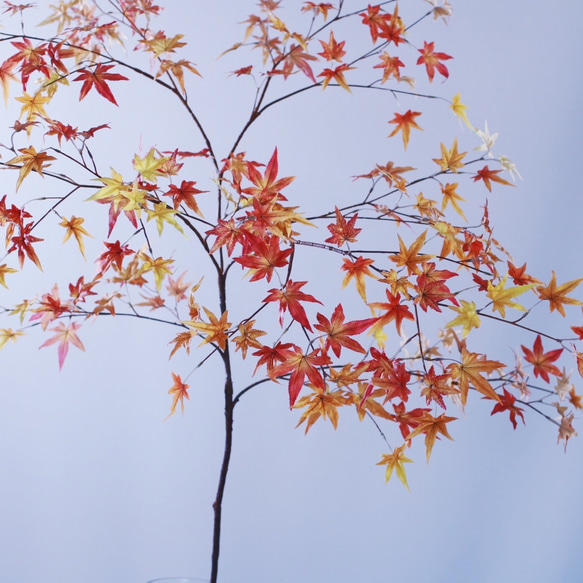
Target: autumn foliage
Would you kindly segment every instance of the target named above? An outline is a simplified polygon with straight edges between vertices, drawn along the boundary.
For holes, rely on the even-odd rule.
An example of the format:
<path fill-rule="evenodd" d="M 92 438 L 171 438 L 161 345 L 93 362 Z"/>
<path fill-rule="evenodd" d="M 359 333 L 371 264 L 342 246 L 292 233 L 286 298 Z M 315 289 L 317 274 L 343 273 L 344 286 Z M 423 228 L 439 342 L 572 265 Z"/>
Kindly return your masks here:
<path fill-rule="evenodd" d="M 47 336 L 40 347 L 56 346 L 59 367 L 63 367 L 71 346 L 80 350 L 92 319 L 123 314 L 169 324 L 159 350 L 190 355 L 191 368 L 168 370 L 170 415 L 188 406 L 189 374 L 212 357 L 225 364 L 225 431 L 231 439 L 233 412 L 241 397 L 265 382 L 279 383 L 283 407 L 289 406 L 307 432 L 316 423 L 330 422 L 335 429 L 349 409 L 365 423 L 375 421 L 384 452 L 379 462 L 388 480 L 394 473 L 407 488 L 405 468 L 413 442 L 423 442 L 427 461 L 441 440 L 455 438 L 455 419 L 480 399 L 490 401 L 492 414 L 504 413 L 515 428 L 537 412 L 554 424 L 564 447 L 575 432 L 571 422 L 582 403 L 568 372 L 575 368 L 583 376 L 583 324 L 576 291 L 583 278 L 566 282 L 553 272 L 550 281 L 533 276 L 497 239 L 488 213 L 488 197 L 515 186 L 517 171 L 512 161 L 496 152 L 493 135 L 473 126 L 459 94 L 446 83 L 453 58 L 431 40 L 432 27 L 445 23 L 453 12 L 448 0 L 416 1 L 417 17 L 406 23 L 395 0 L 373 5 L 343 2 L 301 2 L 287 21 L 278 0 L 261 0 L 243 25 L 240 39 L 223 53 L 233 84 L 247 77 L 254 105 L 247 121 L 232 132 L 232 148 L 220 152 L 205 131 L 204 117 L 191 100 L 192 89 L 205 81 L 182 35 L 158 30 L 156 18 L 163 8 L 150 0 L 62 0 L 52 6 L 38 29 L 32 4 L 4 3 L 4 27 L 0 32 L 0 78 L 6 103 L 19 105 L 18 117 L 3 129 L 0 165 L 4 171 L 0 215 L 6 250 L 0 266 L 0 284 L 9 288 L 21 272 L 44 268 L 43 238 L 78 246 L 80 263 L 69 266 L 66 278 L 5 309 L 0 347 L 39 327 Z M 307 214 L 293 189 L 293 175 L 304 171 L 280 156 L 275 142 L 263 161 L 243 146 L 250 127 L 261 127 L 262 113 L 306 92 L 382 92 L 386 97 L 381 123 L 392 159 L 375 159 L 356 176 L 335 173 L 360 186 L 360 195 L 348 204 L 322 198 L 319 212 Z M 190 150 L 145 144 L 130 160 L 109 160 L 103 150 L 111 136 L 122 137 L 108 119 L 108 110 L 123 105 L 123 89 L 137 79 L 145 80 L 175 108 L 181 108 L 192 135 Z M 426 141 L 424 99 L 437 97 L 459 137 L 439 143 L 431 157 L 414 169 L 409 153 L 416 142 Z M 93 112 L 96 96 L 103 101 L 101 123 L 80 129 L 52 107 L 64 94 Z M 513 328 L 522 338 L 515 354 L 484 353 L 480 327 L 487 321 L 501 331 Z M 220 509 L 230 456 L 229 438 L 217 493 L 212 582 L 217 576 Z M 177 234 L 192 260 L 182 263 L 165 250 L 164 240 Z M 562 333 L 549 332 L 530 320 L 546 310 Z M 325 256 L 325 268 L 308 271 L 306 265 Z M 343 36 L 348 22 L 363 43 Z M 88 253 L 89 238 L 102 243 L 99 252 Z M 241 360 L 250 361 L 249 371 L 234 367 Z M 244 293 L 244 305 L 234 299 Z"/>

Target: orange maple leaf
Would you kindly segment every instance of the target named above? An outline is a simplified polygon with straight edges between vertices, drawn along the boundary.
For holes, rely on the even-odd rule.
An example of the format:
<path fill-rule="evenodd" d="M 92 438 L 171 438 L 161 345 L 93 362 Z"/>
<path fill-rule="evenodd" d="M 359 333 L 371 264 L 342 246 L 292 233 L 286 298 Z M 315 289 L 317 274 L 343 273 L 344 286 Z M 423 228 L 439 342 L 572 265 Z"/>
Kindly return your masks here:
<path fill-rule="evenodd" d="M 187 354 L 191 353 L 190 352 L 190 343 L 192 339 L 192 335 L 190 331 L 188 332 L 182 332 L 177 334 L 177 336 L 168 344 L 175 344 L 169 356 L 169 360 L 180 348 L 184 348 Z"/>
<path fill-rule="evenodd" d="M 359 256 L 356 260 L 352 261 L 344 257 L 341 269 L 347 273 L 343 280 L 342 285 L 343 288 L 347 286 L 351 279 L 355 278 L 356 287 L 358 292 L 362 299 L 366 302 L 366 293 L 364 279 L 365 276 L 374 277 L 373 273 L 370 271 L 369 266 L 375 263 L 373 260 Z"/>
<path fill-rule="evenodd" d="M 208 323 L 191 321 L 185 322 L 188 326 L 206 335 L 201 345 L 201 346 L 207 343 L 216 343 L 222 351 L 225 349 L 228 336 L 228 331 L 231 325 L 227 320 L 228 316 L 228 311 L 223 312 L 219 320 L 209 309 L 203 307 L 204 310 L 210 322 Z"/>
<path fill-rule="evenodd" d="M 256 339 L 267 334 L 266 332 L 254 328 L 255 320 L 249 320 L 249 321 L 241 323 L 238 328 L 240 334 L 232 339 L 236 346 L 236 350 L 241 350 L 243 359 L 246 359 L 247 352 L 250 347 L 257 348 L 262 348 L 261 343 Z"/>
<path fill-rule="evenodd" d="M 330 3 L 319 3 L 317 4 L 308 0 L 304 5 L 301 9 L 302 12 L 313 11 L 315 15 L 321 14 L 326 22 L 328 13 L 329 10 L 334 9 L 334 5 Z"/>
<path fill-rule="evenodd" d="M 313 83 L 317 83 L 312 70 L 308 62 L 309 61 L 317 60 L 316 57 L 305 52 L 302 46 L 292 44 L 288 54 L 283 61 L 284 64 L 282 69 L 282 73 L 285 80 L 292 73 L 294 68 L 296 68 L 303 72 Z"/>
<path fill-rule="evenodd" d="M 49 166 L 48 162 L 57 159 L 53 156 L 49 156 L 45 151 L 37 152 L 36 149 L 32 146 L 17 150 L 22 153 L 8 161 L 7 164 L 16 164 L 21 163 L 19 175 L 16 186 L 16 190 L 18 190 L 24 179 L 32 170 L 43 176 L 43 167 Z"/>
<path fill-rule="evenodd" d="M 390 133 L 388 137 L 391 137 L 395 135 L 400 131 L 402 132 L 402 138 L 406 150 L 409 142 L 411 128 L 422 130 L 422 128 L 416 123 L 415 118 L 421 115 L 421 112 L 414 112 L 409 110 L 403 114 L 395 113 L 395 117 L 388 122 L 396 125 L 395 129 Z"/>
<path fill-rule="evenodd" d="M 181 376 L 176 374 L 172 373 L 173 381 L 173 386 L 169 389 L 168 394 L 173 395 L 173 401 L 171 407 L 170 414 L 166 418 L 166 419 L 175 413 L 178 402 L 180 402 L 182 414 L 184 411 L 184 398 L 189 399 L 188 391 L 189 385 L 182 382 Z"/>
<path fill-rule="evenodd" d="M 513 280 L 514 284 L 518 286 L 522 285 L 535 284 L 541 284 L 540 280 L 533 277 L 526 273 L 526 262 L 520 267 L 516 267 L 511 261 L 507 261 L 508 269 L 508 273 Z"/>
<path fill-rule="evenodd" d="M 441 152 L 441 158 L 432 160 L 439 165 L 442 171 L 450 171 L 458 174 L 458 169 L 464 166 L 462 160 L 467 153 L 467 152 L 458 153 L 458 149 L 457 138 L 455 138 L 452 147 L 448 150 L 443 143 L 440 144 Z"/>
<path fill-rule="evenodd" d="M 391 57 L 386 51 L 379 55 L 381 62 L 373 67 L 374 68 L 383 69 L 383 75 L 381 83 L 385 83 L 391 75 L 398 81 L 400 81 L 400 68 L 405 66 L 403 62 L 397 57 Z"/>
<path fill-rule="evenodd" d="M 294 404 L 293 408 L 306 408 L 299 420 L 296 427 L 307 421 L 305 431 L 306 435 L 312 425 L 320 418 L 329 419 L 335 429 L 337 428 L 338 418 L 338 407 L 345 405 L 349 402 L 343 391 L 339 390 L 331 392 L 314 387 L 313 394 L 304 396 Z"/>
<path fill-rule="evenodd" d="M 400 191 L 406 192 L 406 188 L 407 182 L 403 176 L 400 176 L 405 173 L 416 169 L 412 167 L 401 167 L 395 166 L 393 162 L 389 161 L 386 165 L 382 166 L 377 164 L 374 172 L 383 177 L 391 188 L 394 184 Z"/>
<path fill-rule="evenodd" d="M 485 396 L 496 401 L 500 401 L 500 397 L 494 390 L 491 385 L 482 374 L 492 372 L 505 367 L 504 363 L 499 362 L 486 359 L 484 355 L 469 352 L 462 347 L 461 356 L 461 362 L 450 364 L 448 369 L 454 379 L 458 379 L 462 405 L 466 405 L 469 387 L 470 383 L 477 390 Z"/>
<path fill-rule="evenodd" d="M 66 242 L 73 235 L 79 247 L 81 254 L 85 259 L 85 251 L 84 247 L 83 236 L 91 236 L 82 226 L 85 219 L 73 216 L 69 220 L 63 217 L 63 220 L 58 224 L 66 229 L 66 233 L 63 242 Z"/>
<path fill-rule="evenodd" d="M 194 64 L 186 60 L 182 59 L 176 62 L 169 60 L 161 60 L 159 70 L 156 75 L 156 79 L 168 72 L 171 72 L 177 79 L 183 94 L 186 93 L 184 81 L 184 68 L 196 75 L 201 76 L 197 69 L 195 68 Z"/>
<path fill-rule="evenodd" d="M 349 92 L 351 92 L 350 88 L 344 77 L 344 73 L 349 70 L 354 69 L 346 64 L 342 64 L 333 69 L 327 68 L 322 71 L 317 77 L 325 77 L 322 83 L 322 87 L 324 90 L 333 79 L 341 87 Z"/>
<path fill-rule="evenodd" d="M 340 62 L 342 61 L 342 57 L 347 53 L 343 48 L 346 41 L 337 42 L 334 36 L 332 30 L 330 33 L 329 41 L 330 42 L 326 43 L 320 39 L 319 41 L 323 48 L 323 52 L 317 54 L 323 57 L 328 61 L 334 60 Z"/>
<path fill-rule="evenodd" d="M 436 439 L 438 439 L 440 434 L 453 441 L 447 430 L 446 424 L 457 419 L 458 418 L 445 416 L 445 414 L 441 414 L 439 417 L 435 417 L 425 410 L 419 422 L 419 424 L 407 435 L 407 440 L 410 440 L 416 436 L 425 433 L 426 458 L 428 462 Z"/>
<path fill-rule="evenodd" d="M 564 318 L 566 315 L 563 305 L 580 305 L 583 303 L 576 299 L 567 297 L 567 294 L 576 288 L 583 280 L 583 278 L 576 279 L 560 285 L 556 286 L 556 276 L 554 271 L 548 286 L 540 286 L 535 289 L 537 291 L 541 300 L 545 300 L 549 301 L 550 312 L 552 312 L 556 309 Z"/>
<path fill-rule="evenodd" d="M 408 273 L 419 275 L 421 274 L 418 264 L 421 264 L 435 257 L 434 255 L 419 254 L 420 249 L 424 246 L 427 231 L 424 231 L 411 245 L 408 249 L 398 234 L 400 251 L 389 257 L 390 260 L 394 262 L 400 267 L 407 267 Z"/>

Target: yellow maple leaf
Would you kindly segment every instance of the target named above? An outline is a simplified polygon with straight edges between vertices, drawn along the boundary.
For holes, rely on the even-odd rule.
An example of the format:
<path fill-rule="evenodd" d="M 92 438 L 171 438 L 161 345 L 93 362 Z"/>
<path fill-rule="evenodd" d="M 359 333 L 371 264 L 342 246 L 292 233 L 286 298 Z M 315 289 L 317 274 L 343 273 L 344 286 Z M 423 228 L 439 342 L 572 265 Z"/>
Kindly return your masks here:
<path fill-rule="evenodd" d="M 513 301 L 514 298 L 524 293 L 534 287 L 534 284 L 523 285 L 506 288 L 505 287 L 508 275 L 507 273 L 500 282 L 494 286 L 489 280 L 487 295 L 492 301 L 492 309 L 499 312 L 504 319 L 505 317 L 505 308 L 508 307 L 514 308 L 523 311 L 527 311 L 524 307 L 518 303 Z"/>
<path fill-rule="evenodd" d="M 47 118 L 49 117 L 43 106 L 50 101 L 50 97 L 44 97 L 39 91 L 36 94 L 32 96 L 26 93 L 21 97 L 16 97 L 15 100 L 23 104 L 19 117 L 20 120 L 26 113 L 26 121 L 33 121 L 35 117 L 39 116 Z"/>
<path fill-rule="evenodd" d="M 461 102 L 460 93 L 458 92 L 452 99 L 451 105 L 449 106 L 457 117 L 462 120 L 463 120 L 467 127 L 471 129 L 474 129 L 467 116 L 466 111 L 469 108 Z"/>
<path fill-rule="evenodd" d="M 456 318 L 447 324 L 446 328 L 454 327 L 459 325 L 463 326 L 463 334 L 462 338 L 465 338 L 472 329 L 480 327 L 481 321 L 476 311 L 476 303 L 461 300 L 461 307 L 447 306 L 452 310 L 459 314 Z"/>
<path fill-rule="evenodd" d="M 9 328 L 7 329 L 0 329 L 0 349 L 2 349 L 10 339 L 12 342 L 16 342 L 17 338 L 26 334 L 20 330 L 15 331 Z"/>
<path fill-rule="evenodd" d="M 8 101 L 10 81 L 18 82 L 16 76 L 12 72 L 15 67 L 17 63 L 14 61 L 6 60 L 0 66 L 0 82 L 2 85 L 3 95 L 6 108 L 8 105 Z"/>
<path fill-rule="evenodd" d="M 155 157 L 155 148 L 152 148 L 143 159 L 136 155 L 134 158 L 133 165 L 134 169 L 138 172 L 143 179 L 154 184 L 160 175 L 159 169 L 170 159 L 167 157 Z"/>
<path fill-rule="evenodd" d="M 154 209 L 146 209 L 148 217 L 148 221 L 154 219 L 156 220 L 157 228 L 159 235 L 162 235 L 165 222 L 171 225 L 181 233 L 184 234 L 182 227 L 177 222 L 174 217 L 178 212 L 164 203 L 154 204 Z"/>
<path fill-rule="evenodd" d="M 383 454 L 381 460 L 376 465 L 386 465 L 385 479 L 385 483 L 388 483 L 392 475 L 393 470 L 395 470 L 397 476 L 404 486 L 409 490 L 405 472 L 404 463 L 412 463 L 412 460 L 404 456 L 404 451 L 406 444 L 401 445 L 401 446 L 394 448 L 393 453 L 389 454 Z"/>
<path fill-rule="evenodd" d="M 0 283 L 3 287 L 7 288 L 7 286 L 5 280 L 5 275 L 9 273 L 16 273 L 17 271 L 18 270 L 9 267 L 5 264 L 1 264 L 0 267 Z"/>
<path fill-rule="evenodd" d="M 141 257 L 144 263 L 140 273 L 143 273 L 148 271 L 152 271 L 154 275 L 154 278 L 158 292 L 160 292 L 163 280 L 166 275 L 172 274 L 172 270 L 168 267 L 174 262 L 172 259 L 165 259 L 161 257 L 155 258 L 155 259 L 142 252 Z"/>
<path fill-rule="evenodd" d="M 467 220 L 461 208 L 458 203 L 460 201 L 466 201 L 456 191 L 459 183 L 447 183 L 441 187 L 441 191 L 443 195 L 441 210 L 444 211 L 448 204 L 451 204 L 458 214 L 466 221 Z"/>
<path fill-rule="evenodd" d="M 184 68 L 195 74 L 201 76 L 197 69 L 195 68 L 194 64 L 186 60 L 182 59 L 176 62 L 169 60 L 162 60 L 160 66 L 158 73 L 156 75 L 156 79 L 168 72 L 169 72 L 178 80 L 182 93 L 186 93 L 184 81 Z"/>
<path fill-rule="evenodd" d="M 176 49 L 186 46 L 186 43 L 181 41 L 184 35 L 178 34 L 173 37 L 169 38 L 162 33 L 158 33 L 153 39 L 142 41 L 144 45 L 148 46 L 153 53 L 155 58 L 165 54 L 175 53 Z"/>

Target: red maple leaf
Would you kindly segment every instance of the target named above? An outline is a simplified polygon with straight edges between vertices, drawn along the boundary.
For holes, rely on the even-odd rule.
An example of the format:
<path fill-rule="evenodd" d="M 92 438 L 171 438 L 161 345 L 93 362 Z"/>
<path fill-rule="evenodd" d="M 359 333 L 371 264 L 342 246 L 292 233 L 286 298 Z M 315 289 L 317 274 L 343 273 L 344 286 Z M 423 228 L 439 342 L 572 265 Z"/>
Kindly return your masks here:
<path fill-rule="evenodd" d="M 105 272 L 113 263 L 120 271 L 122 268 L 123 257 L 135 253 L 128 245 L 122 245 L 119 240 L 118 240 L 113 243 L 105 242 L 107 249 L 104 253 L 101 254 L 97 261 L 101 272 Z"/>
<path fill-rule="evenodd" d="M 385 390 L 385 397 L 384 402 L 396 398 L 400 399 L 403 403 L 407 401 L 411 391 L 407 386 L 410 380 L 411 375 L 407 370 L 403 362 L 399 361 L 390 361 L 391 367 L 385 370 L 383 376 L 373 376 L 372 381 L 373 385 Z"/>
<path fill-rule="evenodd" d="M 385 313 L 378 318 L 375 328 L 377 327 L 381 327 L 390 322 L 395 320 L 397 331 L 400 335 L 402 322 L 404 319 L 414 321 L 414 317 L 407 306 L 401 303 L 401 293 L 394 295 L 387 289 L 385 291 L 388 301 L 389 302 L 375 302 L 370 304 L 371 307 L 385 310 Z"/>
<path fill-rule="evenodd" d="M 550 382 L 549 373 L 554 375 L 560 377 L 562 373 L 553 363 L 560 357 L 563 350 L 563 348 L 552 350 L 544 354 L 540 333 L 536 339 L 533 346 L 533 351 L 523 345 L 520 346 L 524 352 L 526 361 L 533 364 L 535 377 L 540 377 L 547 382 Z"/>
<path fill-rule="evenodd" d="M 321 302 L 312 296 L 299 290 L 307 283 L 306 281 L 296 282 L 289 280 L 283 289 L 273 289 L 269 290 L 269 295 L 262 301 L 267 302 L 279 302 L 280 323 L 283 327 L 283 314 L 288 309 L 292 318 L 298 322 L 308 330 L 312 331 L 304 308 L 299 301 L 313 302 L 321 304 Z"/>
<path fill-rule="evenodd" d="M 174 210 L 178 208 L 181 204 L 185 204 L 190 209 L 197 214 L 201 216 L 201 212 L 195 199 L 195 195 L 204 193 L 209 191 L 205 191 L 195 188 L 196 181 L 185 181 L 183 180 L 180 186 L 172 184 L 169 185 L 169 190 L 162 196 L 168 196 L 172 197 Z"/>
<path fill-rule="evenodd" d="M 315 324 L 315 328 L 325 333 L 326 337 L 325 346 L 326 350 L 331 348 L 335 355 L 339 358 L 342 347 L 361 353 L 366 353 L 366 350 L 355 340 L 349 336 L 360 334 L 370 327 L 377 320 L 374 318 L 344 322 L 345 318 L 342 305 L 338 304 L 334 310 L 330 321 L 320 313 L 316 313 L 319 324 Z"/>
<path fill-rule="evenodd" d="M 504 394 L 501 398 L 500 402 L 496 403 L 490 415 L 501 412 L 505 411 L 509 411 L 510 420 L 512 424 L 515 430 L 517 426 L 516 416 L 518 415 L 522 420 L 524 425 L 525 421 L 522 411 L 524 410 L 514 405 L 516 398 L 505 389 L 503 389 Z"/>
<path fill-rule="evenodd" d="M 285 267 L 288 263 L 288 257 L 292 252 L 292 248 L 284 249 L 280 249 L 280 238 L 272 235 L 266 239 L 254 236 L 249 234 L 247 238 L 248 246 L 248 250 L 243 256 L 234 259 L 240 264 L 250 269 L 251 276 L 250 281 L 256 281 L 265 277 L 270 283 L 275 267 Z"/>
<path fill-rule="evenodd" d="M 325 242 L 333 244 L 340 247 L 346 242 L 355 242 L 357 235 L 361 232 L 361 228 L 355 228 L 355 224 L 358 214 L 353 215 L 348 222 L 346 220 L 337 207 L 335 207 L 336 219 L 336 224 L 326 225 L 332 236 L 326 239 Z"/>
<path fill-rule="evenodd" d="M 450 59 L 454 57 L 441 52 L 434 52 L 434 42 L 424 42 L 424 48 L 418 50 L 422 55 L 418 58 L 417 65 L 425 64 L 430 83 L 433 79 L 435 74 L 435 68 L 443 77 L 448 78 L 449 73 L 447 68 L 441 61 Z"/>
<path fill-rule="evenodd" d="M 271 370 L 270 376 L 273 378 L 290 373 L 289 383 L 288 387 L 289 395 L 290 408 L 293 406 L 303 385 L 306 376 L 313 385 L 321 390 L 325 390 L 325 383 L 323 377 L 316 367 L 330 363 L 328 356 L 321 353 L 320 349 L 316 349 L 309 354 L 304 354 L 299 347 L 293 345 L 293 353 L 291 350 L 285 361 Z"/>
<path fill-rule="evenodd" d="M 89 69 L 83 69 L 79 71 L 79 75 L 72 81 L 84 81 L 81 88 L 79 100 L 82 100 L 94 86 L 96 91 L 105 98 L 117 106 L 118 105 L 106 81 L 115 81 L 128 80 L 128 78 L 118 73 L 108 73 L 109 70 L 113 68 L 113 65 L 106 65 L 99 63 L 93 70 Z"/>
<path fill-rule="evenodd" d="M 294 354 L 291 350 L 293 345 L 290 343 L 283 343 L 278 342 L 274 347 L 263 346 L 258 350 L 253 353 L 253 355 L 259 357 L 254 372 L 263 364 L 266 364 L 267 372 L 269 375 L 273 369 L 280 363 L 285 362 L 287 358 Z"/>
<path fill-rule="evenodd" d="M 278 168 L 278 152 L 276 147 L 267 165 L 263 176 L 257 169 L 255 163 L 247 162 L 247 175 L 249 180 L 256 186 L 242 190 L 246 194 L 257 195 L 261 195 L 262 199 L 268 201 L 273 197 L 279 195 L 281 190 L 290 184 L 294 179 L 294 177 L 284 177 L 277 180 Z"/>
<path fill-rule="evenodd" d="M 234 219 L 227 220 L 219 219 L 216 227 L 206 232 L 206 235 L 214 235 L 216 238 L 215 242 L 210 250 L 211 254 L 224 245 L 226 245 L 228 254 L 230 257 L 237 243 L 244 244 L 245 235 L 244 230 L 237 226 Z"/>
<path fill-rule="evenodd" d="M 460 306 L 457 300 L 450 290 L 445 284 L 445 280 L 435 280 L 431 279 L 424 274 L 417 277 L 417 283 L 414 287 L 418 294 L 414 301 L 420 306 L 423 311 L 427 312 L 428 307 L 441 313 L 440 302 L 448 299 L 453 305 Z"/>

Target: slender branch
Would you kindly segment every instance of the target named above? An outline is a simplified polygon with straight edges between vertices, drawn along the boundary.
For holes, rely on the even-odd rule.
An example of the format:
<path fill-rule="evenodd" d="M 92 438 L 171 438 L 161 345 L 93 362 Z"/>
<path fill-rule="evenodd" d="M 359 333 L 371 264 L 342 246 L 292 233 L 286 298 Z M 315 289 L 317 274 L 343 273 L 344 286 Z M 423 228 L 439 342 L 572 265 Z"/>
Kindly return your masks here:
<path fill-rule="evenodd" d="M 225 443 L 216 496 L 213 506 L 214 515 L 212 553 L 211 558 L 211 572 L 210 583 L 217 583 L 220 550 L 222 511 L 222 505 L 232 450 L 233 428 L 233 415 L 234 405 L 233 396 L 234 390 L 228 340 L 224 349 L 221 353 L 226 375 L 224 388 L 225 416 Z M 227 304 L 226 277 L 224 273 L 218 273 L 218 280 L 220 309 L 223 314 L 227 310 Z"/>

